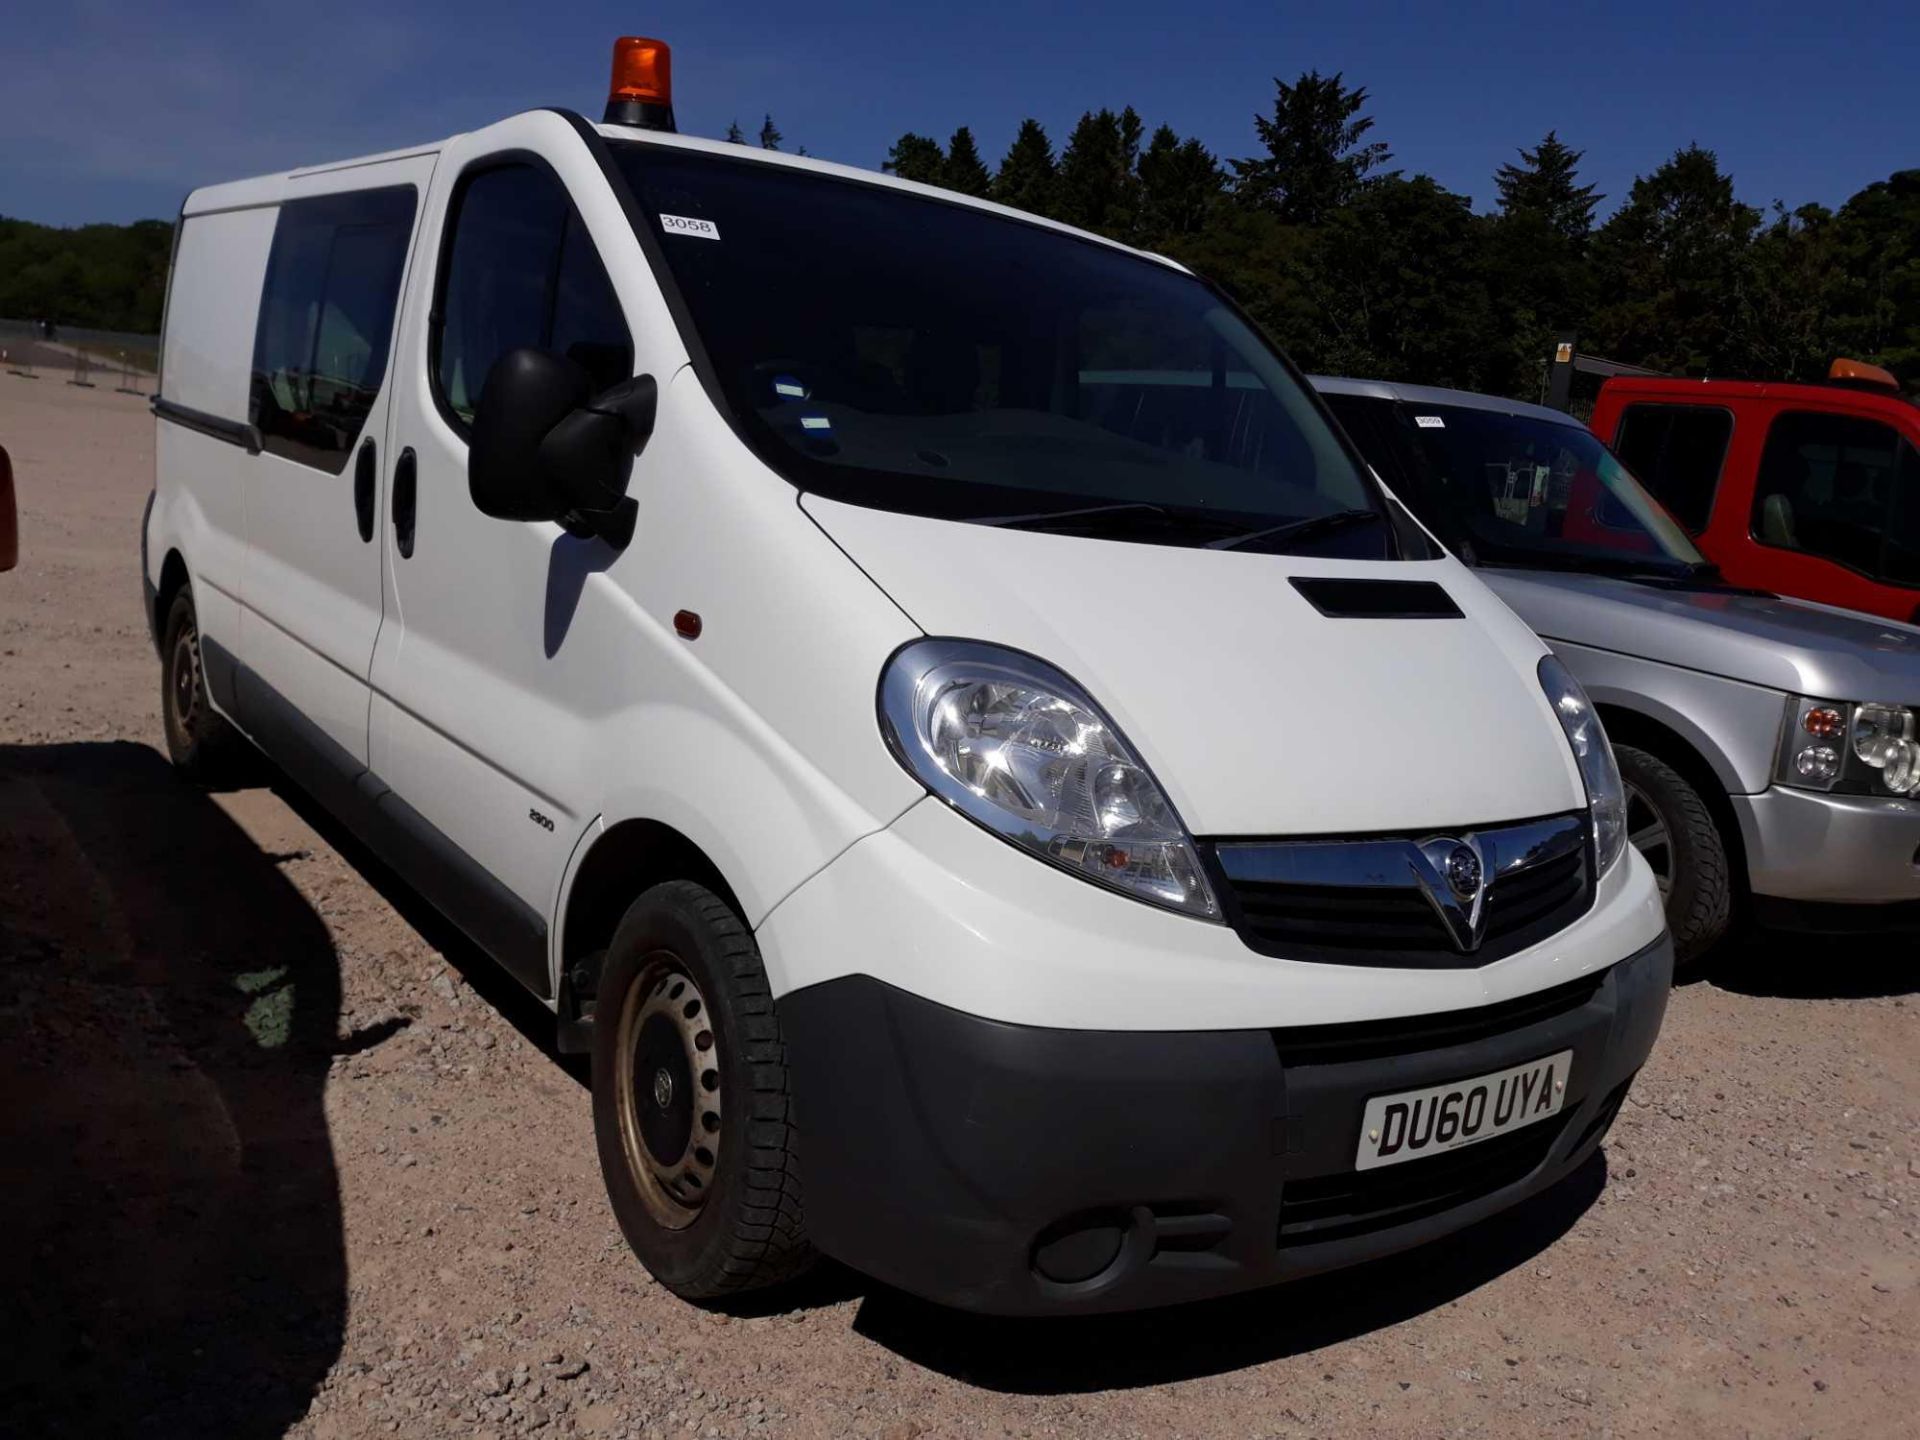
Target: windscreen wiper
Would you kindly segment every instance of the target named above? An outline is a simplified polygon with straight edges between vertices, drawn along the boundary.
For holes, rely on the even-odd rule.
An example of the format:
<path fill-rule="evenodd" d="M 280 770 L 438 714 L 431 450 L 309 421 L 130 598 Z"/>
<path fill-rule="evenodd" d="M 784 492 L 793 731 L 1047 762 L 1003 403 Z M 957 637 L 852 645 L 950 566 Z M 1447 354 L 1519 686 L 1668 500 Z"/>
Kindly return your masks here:
<path fill-rule="evenodd" d="M 977 518 L 973 523 L 1046 532 L 1077 534 L 1089 537 L 1117 535 L 1162 543 L 1178 543 L 1203 536 L 1216 536 L 1233 528 L 1233 522 L 1221 516 L 1146 502 L 1124 502 L 1098 506 L 1057 510 L 1024 515 Z"/>
<path fill-rule="evenodd" d="M 1068 521 L 1089 517 L 1129 513 L 1147 513 L 1164 517 L 1169 514 L 1166 507 L 1148 502 L 1129 502 L 1108 504 L 1090 507 L 1044 511 L 1030 514 L 973 518 L 972 523 L 1009 528 L 1046 528 L 1051 522 Z"/>
<path fill-rule="evenodd" d="M 1302 519 L 1208 542 L 1206 548 L 1223 549 L 1237 548 L 1265 540 L 1302 539 L 1364 524 L 1384 523 L 1385 517 L 1381 512 L 1367 509 L 1348 509 Z"/>

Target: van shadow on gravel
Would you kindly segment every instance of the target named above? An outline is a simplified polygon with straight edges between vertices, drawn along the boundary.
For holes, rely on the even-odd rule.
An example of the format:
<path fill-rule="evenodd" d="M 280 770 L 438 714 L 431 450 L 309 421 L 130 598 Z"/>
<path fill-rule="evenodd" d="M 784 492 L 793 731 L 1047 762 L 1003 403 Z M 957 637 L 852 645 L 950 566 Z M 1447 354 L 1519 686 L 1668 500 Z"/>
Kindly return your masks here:
<path fill-rule="evenodd" d="M 278 1435 L 302 1415 L 341 1350 L 348 1294 L 338 1183 L 322 1100 L 332 1058 L 379 1043 L 402 1021 L 338 1040 L 339 960 L 323 923 L 278 868 L 208 795 L 183 783 L 153 749 L 125 742 L 0 747 L 0 1236 L 0 1283 L 13 1339 L 0 1352 L 0 1432 L 24 1436 Z"/>
<path fill-rule="evenodd" d="M 987 1390 L 1034 1395 L 1125 1389 L 1195 1379 L 1308 1353 L 1396 1324 L 1458 1299 L 1536 1257 L 1569 1230 L 1602 1193 L 1607 1176 L 1604 1151 L 1599 1151 L 1555 1188 L 1448 1239 L 1369 1264 L 1233 1297 L 1167 1309 L 1109 1316 L 1027 1319 L 984 1317 L 946 1310 L 892 1290 L 869 1288 L 855 1319 L 855 1331 L 920 1366 Z"/>

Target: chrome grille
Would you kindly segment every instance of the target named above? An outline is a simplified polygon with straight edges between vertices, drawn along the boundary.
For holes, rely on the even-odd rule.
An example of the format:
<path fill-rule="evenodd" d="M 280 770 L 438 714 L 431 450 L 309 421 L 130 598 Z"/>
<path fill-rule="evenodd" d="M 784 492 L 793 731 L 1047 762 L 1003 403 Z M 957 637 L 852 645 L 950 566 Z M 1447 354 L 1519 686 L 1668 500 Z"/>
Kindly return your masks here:
<path fill-rule="evenodd" d="M 1220 878 L 1228 914 L 1250 946 L 1275 956 L 1335 963 L 1416 968 L 1462 968 L 1484 965 L 1545 939 L 1583 914 L 1592 900 L 1592 867 L 1587 816 L 1578 813 L 1500 826 L 1415 835 L 1324 838 L 1269 842 L 1214 841 L 1207 847 Z M 1483 881 L 1471 900 L 1449 887 L 1443 858 L 1451 847 L 1470 851 Z"/>

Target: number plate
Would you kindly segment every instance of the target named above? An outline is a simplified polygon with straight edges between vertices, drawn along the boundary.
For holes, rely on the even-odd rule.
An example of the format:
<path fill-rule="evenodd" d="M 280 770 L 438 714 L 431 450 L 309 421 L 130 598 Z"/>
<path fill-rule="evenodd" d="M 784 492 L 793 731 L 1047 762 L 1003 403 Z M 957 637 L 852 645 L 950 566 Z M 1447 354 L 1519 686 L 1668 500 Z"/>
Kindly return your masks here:
<path fill-rule="evenodd" d="M 1355 1165 L 1361 1171 L 1399 1163 L 1458 1148 L 1515 1130 L 1558 1113 L 1563 1106 L 1573 1053 L 1568 1050 L 1505 1070 L 1449 1084 L 1370 1098 L 1364 1112 Z"/>

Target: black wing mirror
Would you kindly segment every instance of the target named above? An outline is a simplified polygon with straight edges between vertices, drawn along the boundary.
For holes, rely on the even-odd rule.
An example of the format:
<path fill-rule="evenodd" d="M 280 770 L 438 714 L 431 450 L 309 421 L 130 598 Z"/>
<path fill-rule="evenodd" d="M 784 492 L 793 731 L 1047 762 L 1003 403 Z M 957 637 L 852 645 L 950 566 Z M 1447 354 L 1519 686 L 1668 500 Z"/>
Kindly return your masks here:
<path fill-rule="evenodd" d="M 651 436 L 657 407 L 657 386 L 651 375 L 631 378 L 594 395 L 589 373 L 575 362 L 532 347 L 502 354 L 490 370 L 476 406 L 469 448 L 468 473 L 471 499 L 480 512 L 501 519 L 558 521 L 573 535 L 598 535 L 621 547 L 631 538 L 638 505 L 625 494 L 633 460 Z"/>

